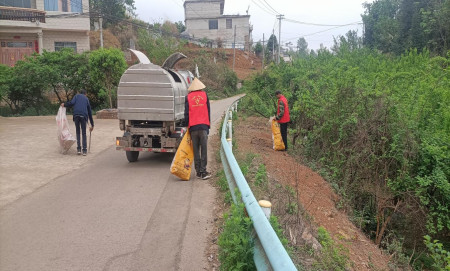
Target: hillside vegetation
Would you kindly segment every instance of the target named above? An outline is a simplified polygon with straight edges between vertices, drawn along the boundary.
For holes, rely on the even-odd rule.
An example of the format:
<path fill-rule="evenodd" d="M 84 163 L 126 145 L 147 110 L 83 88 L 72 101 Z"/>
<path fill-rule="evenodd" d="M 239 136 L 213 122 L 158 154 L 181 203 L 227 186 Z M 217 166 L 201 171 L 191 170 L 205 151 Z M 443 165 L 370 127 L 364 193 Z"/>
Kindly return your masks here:
<path fill-rule="evenodd" d="M 268 117 L 276 112 L 275 90 L 280 89 L 288 99 L 291 111 L 290 135 L 296 150 L 300 151 L 315 163 L 326 169 L 327 178 L 342 197 L 339 207 L 348 209 L 356 223 L 381 246 L 388 248 L 393 239 L 412 251 L 423 244 L 423 236 L 427 234 L 445 242 L 449 242 L 450 224 L 450 89 L 449 57 L 430 57 L 427 51 L 420 53 L 414 49 L 400 57 L 391 57 L 364 49 L 349 50 L 342 46 L 336 55 L 324 50 L 313 56 L 297 59 L 294 63 L 272 66 L 266 71 L 255 76 L 245 84 L 244 89 L 248 93 L 246 101 L 255 113 Z"/>

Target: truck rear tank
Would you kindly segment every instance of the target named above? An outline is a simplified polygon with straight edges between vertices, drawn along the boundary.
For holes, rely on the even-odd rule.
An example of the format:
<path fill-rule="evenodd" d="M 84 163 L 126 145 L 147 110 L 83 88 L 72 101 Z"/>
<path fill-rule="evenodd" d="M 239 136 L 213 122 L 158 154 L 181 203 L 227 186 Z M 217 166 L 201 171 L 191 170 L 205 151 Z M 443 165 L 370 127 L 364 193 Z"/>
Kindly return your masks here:
<path fill-rule="evenodd" d="M 116 138 L 116 149 L 125 151 L 129 162 L 136 162 L 140 152 L 176 152 L 177 148 L 186 129 L 184 125 L 184 106 L 188 88 L 194 77 L 189 70 L 177 70 L 173 68 L 178 61 L 187 57 L 180 53 L 174 53 L 160 66 L 154 64 L 141 52 L 134 50 L 129 50 L 138 57 L 139 63 L 128 68 L 122 76 L 120 80 L 117 93 L 118 115 L 120 129 L 124 131 L 124 136 Z"/>

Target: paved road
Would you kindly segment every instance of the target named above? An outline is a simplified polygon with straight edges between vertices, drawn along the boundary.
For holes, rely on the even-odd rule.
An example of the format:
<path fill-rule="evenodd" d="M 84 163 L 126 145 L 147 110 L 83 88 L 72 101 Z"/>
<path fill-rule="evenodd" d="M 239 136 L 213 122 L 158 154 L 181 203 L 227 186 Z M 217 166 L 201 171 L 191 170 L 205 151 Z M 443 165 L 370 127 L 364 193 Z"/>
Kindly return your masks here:
<path fill-rule="evenodd" d="M 177 270 L 202 270 L 208 266 L 205 254 L 207 239 L 212 229 L 213 209 L 215 190 L 208 181 L 192 179 L 188 182 L 180 181 L 169 173 L 169 167 L 174 155 L 146 153 L 141 154 L 137 163 L 128 163 L 124 153 L 118 151 L 112 146 L 96 156 L 92 163 L 58 178 L 30 194 L 8 205 L 0 211 L 0 270 Z M 212 123 L 216 128 L 224 111 L 235 98 L 212 102 Z M 214 154 L 210 151 L 209 160 L 214 159 Z"/>

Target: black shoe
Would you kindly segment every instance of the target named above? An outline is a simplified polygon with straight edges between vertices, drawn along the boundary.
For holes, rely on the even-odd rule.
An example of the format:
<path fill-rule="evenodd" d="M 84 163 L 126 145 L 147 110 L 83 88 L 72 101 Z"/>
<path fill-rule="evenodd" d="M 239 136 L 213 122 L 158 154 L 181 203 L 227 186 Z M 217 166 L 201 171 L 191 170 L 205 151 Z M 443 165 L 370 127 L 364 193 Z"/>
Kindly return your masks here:
<path fill-rule="evenodd" d="M 83 150 L 83 156 L 86 156 L 87 154 L 87 150 Z"/>
<path fill-rule="evenodd" d="M 197 178 L 200 179 L 202 178 L 202 173 L 201 172 L 197 172 L 196 175 Z"/>
<path fill-rule="evenodd" d="M 203 172 L 201 176 L 202 179 L 205 180 L 210 178 L 211 177 L 211 173 L 207 172 Z"/>
<path fill-rule="evenodd" d="M 77 154 L 80 155 L 81 155 L 81 148 L 77 148 Z"/>

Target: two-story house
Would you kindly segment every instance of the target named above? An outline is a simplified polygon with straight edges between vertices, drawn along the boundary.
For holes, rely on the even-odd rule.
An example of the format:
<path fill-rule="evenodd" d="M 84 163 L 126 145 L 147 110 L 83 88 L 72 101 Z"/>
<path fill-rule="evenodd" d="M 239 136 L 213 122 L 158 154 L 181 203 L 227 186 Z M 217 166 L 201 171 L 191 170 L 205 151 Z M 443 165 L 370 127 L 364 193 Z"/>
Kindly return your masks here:
<path fill-rule="evenodd" d="M 226 48 L 232 48 L 235 40 L 235 48 L 248 49 L 252 42 L 251 34 L 252 32 L 252 27 L 249 22 L 250 15 L 223 15 L 224 10 L 225 0 L 187 0 L 184 2 L 185 22 L 186 30 L 184 34 L 188 34 L 190 38 L 201 39 L 205 38 L 214 41 L 216 46 L 218 41 L 222 42 L 222 46 Z"/>
<path fill-rule="evenodd" d="M 65 48 L 72 48 L 79 53 L 90 49 L 89 40 L 90 21 L 89 16 L 89 4 L 88 0 L 0 0 L 0 64 L 12 66 L 19 60 L 35 52 L 40 53 L 44 50 L 51 51 L 55 51 Z"/>

